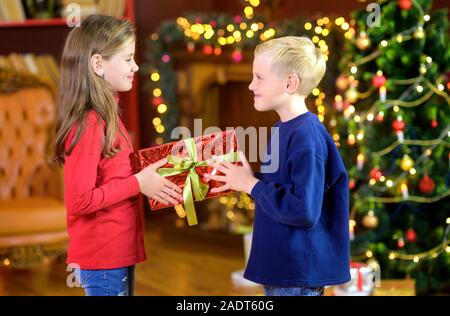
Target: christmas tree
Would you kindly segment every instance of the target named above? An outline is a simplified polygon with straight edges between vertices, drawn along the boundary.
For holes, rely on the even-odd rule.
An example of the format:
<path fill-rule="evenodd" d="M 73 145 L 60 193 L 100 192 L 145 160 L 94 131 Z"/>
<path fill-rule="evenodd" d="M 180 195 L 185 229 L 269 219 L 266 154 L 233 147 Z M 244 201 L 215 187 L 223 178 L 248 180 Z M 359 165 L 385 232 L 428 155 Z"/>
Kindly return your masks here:
<path fill-rule="evenodd" d="M 450 277 L 450 249 L 448 238 L 450 227 L 449 174 L 450 102 L 448 92 L 450 88 L 450 49 L 448 39 L 448 19 L 446 10 L 437 10 L 431 13 L 432 0 L 377 1 L 380 14 L 364 10 L 353 12 L 351 27 L 355 32 L 355 37 L 347 41 L 340 67 L 342 71 L 336 82 L 338 93 L 335 98 L 336 117 L 332 121 L 333 137 L 342 154 L 350 179 L 352 259 L 356 261 L 376 260 L 380 265 L 382 278 L 400 278 L 411 277 L 415 279 L 417 292 L 421 294 L 448 290 Z"/>

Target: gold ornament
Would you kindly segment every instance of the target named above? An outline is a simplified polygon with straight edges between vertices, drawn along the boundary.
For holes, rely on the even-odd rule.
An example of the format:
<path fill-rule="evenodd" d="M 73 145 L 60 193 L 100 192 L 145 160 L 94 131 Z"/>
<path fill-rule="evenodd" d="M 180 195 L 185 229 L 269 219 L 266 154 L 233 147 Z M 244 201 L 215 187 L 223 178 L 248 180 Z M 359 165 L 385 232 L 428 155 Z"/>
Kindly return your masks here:
<path fill-rule="evenodd" d="M 371 41 L 370 39 L 365 32 L 361 32 L 359 36 L 356 41 L 356 46 L 361 50 L 365 50 L 371 45 Z"/>
<path fill-rule="evenodd" d="M 403 171 L 409 171 L 414 166 L 414 162 L 409 155 L 405 154 L 402 159 L 401 162 L 400 166 Z"/>
<path fill-rule="evenodd" d="M 347 89 L 349 85 L 349 79 L 345 75 L 341 75 L 337 78 L 336 83 L 336 87 L 340 90 L 342 91 Z"/>
<path fill-rule="evenodd" d="M 378 226 L 379 220 L 377 216 L 375 214 L 373 210 L 371 210 L 363 217 L 362 222 L 363 225 L 368 228 L 375 228 Z"/>
<path fill-rule="evenodd" d="M 352 87 L 348 90 L 347 90 L 345 95 L 348 102 L 353 103 L 357 101 L 358 99 L 358 92 L 356 88 Z"/>
<path fill-rule="evenodd" d="M 420 39 L 424 37 L 425 35 L 423 28 L 424 27 L 419 26 L 415 32 L 414 33 L 414 37 L 418 39 Z"/>

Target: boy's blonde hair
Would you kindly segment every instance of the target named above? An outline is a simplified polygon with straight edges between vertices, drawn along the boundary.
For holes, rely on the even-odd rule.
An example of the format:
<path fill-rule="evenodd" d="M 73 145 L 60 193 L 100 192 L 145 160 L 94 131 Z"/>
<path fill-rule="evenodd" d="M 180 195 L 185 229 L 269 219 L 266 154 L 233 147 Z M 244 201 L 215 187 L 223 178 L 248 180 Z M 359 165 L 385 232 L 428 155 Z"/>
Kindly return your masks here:
<path fill-rule="evenodd" d="M 272 57 L 272 71 L 282 77 L 292 74 L 296 74 L 301 79 L 297 93 L 305 97 L 309 95 L 313 89 L 317 87 L 324 75 L 326 70 L 326 63 L 325 58 L 320 49 L 316 47 L 308 37 L 287 36 L 271 40 L 258 45 L 255 50 L 255 55 L 266 53 Z"/>

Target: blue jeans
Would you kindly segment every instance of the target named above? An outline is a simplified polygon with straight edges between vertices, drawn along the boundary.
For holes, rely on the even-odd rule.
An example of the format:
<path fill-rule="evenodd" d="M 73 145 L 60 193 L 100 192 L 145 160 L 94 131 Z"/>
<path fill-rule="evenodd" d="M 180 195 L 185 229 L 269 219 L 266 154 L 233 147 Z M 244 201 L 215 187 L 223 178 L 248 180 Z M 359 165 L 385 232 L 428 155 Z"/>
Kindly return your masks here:
<path fill-rule="evenodd" d="M 286 287 L 268 286 L 264 286 L 264 288 L 266 296 L 323 296 L 324 294 L 324 287 Z"/>
<path fill-rule="evenodd" d="M 79 283 L 81 284 L 85 291 L 86 296 L 133 296 L 134 292 L 134 278 L 135 266 L 121 268 L 101 270 L 93 270 L 75 269 L 75 275 Z"/>

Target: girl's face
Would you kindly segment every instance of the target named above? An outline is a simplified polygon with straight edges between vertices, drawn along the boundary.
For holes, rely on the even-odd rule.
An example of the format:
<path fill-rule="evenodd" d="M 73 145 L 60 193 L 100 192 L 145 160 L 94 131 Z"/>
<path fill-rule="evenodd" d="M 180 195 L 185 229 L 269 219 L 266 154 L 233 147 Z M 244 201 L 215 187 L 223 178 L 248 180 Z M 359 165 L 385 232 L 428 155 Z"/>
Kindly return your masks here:
<path fill-rule="evenodd" d="M 115 91 L 120 92 L 125 92 L 131 90 L 133 81 L 136 73 L 139 69 L 134 59 L 135 49 L 135 40 L 131 40 L 125 45 L 115 54 L 108 60 L 103 60 L 104 74 L 104 78 L 111 86 Z"/>

